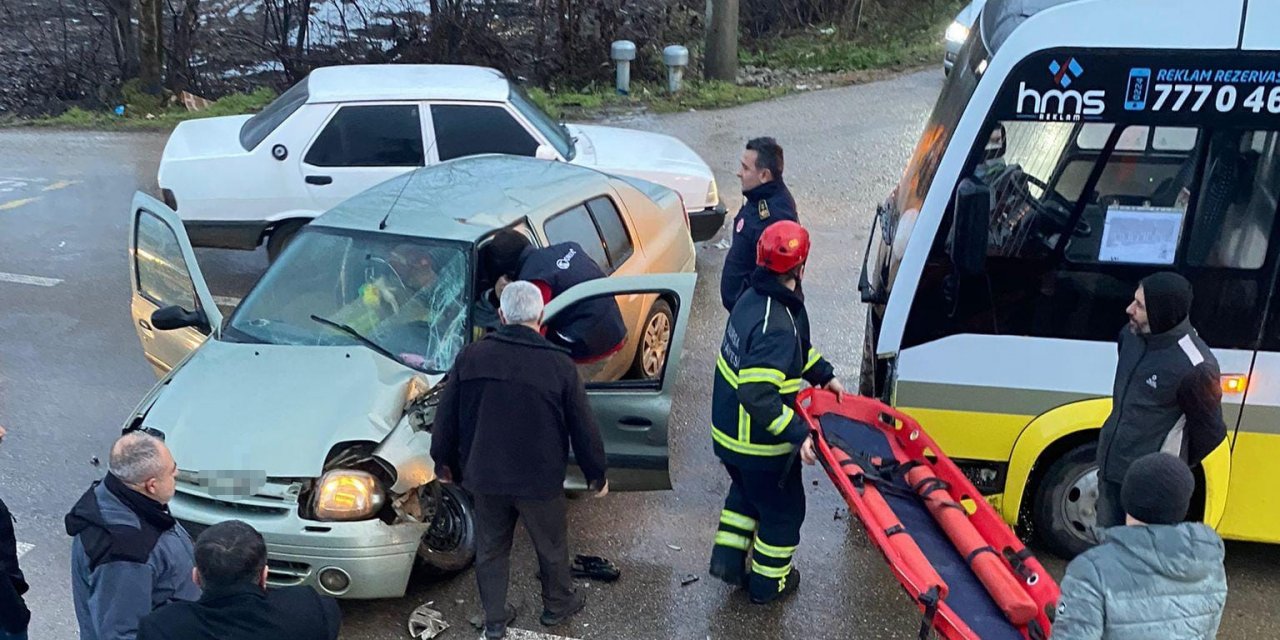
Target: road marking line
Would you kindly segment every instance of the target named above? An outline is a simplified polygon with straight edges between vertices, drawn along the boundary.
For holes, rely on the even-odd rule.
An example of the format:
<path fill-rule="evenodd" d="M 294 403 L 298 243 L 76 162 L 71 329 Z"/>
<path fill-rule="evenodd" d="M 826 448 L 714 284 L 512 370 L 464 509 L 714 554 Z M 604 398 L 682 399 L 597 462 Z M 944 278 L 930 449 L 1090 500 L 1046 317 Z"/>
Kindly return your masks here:
<path fill-rule="evenodd" d="M 20 559 L 27 553 L 33 549 L 34 545 L 26 543 L 21 542 L 17 542 L 17 558 Z"/>
<path fill-rule="evenodd" d="M 234 307 L 238 306 L 241 301 L 241 298 L 226 296 L 218 296 L 214 295 L 213 299 L 216 305 Z"/>
<path fill-rule="evenodd" d="M 72 180 L 59 180 L 42 188 L 41 191 L 51 191 L 64 188 L 78 183 L 78 181 Z"/>
<path fill-rule="evenodd" d="M 15 209 L 35 201 L 39 200 L 39 197 L 32 197 L 28 198 L 25 198 L 13 200 L 0 204 L 0 210 L 8 210 Z"/>
<path fill-rule="evenodd" d="M 0 281 L 37 286 L 52 287 L 64 282 L 61 279 L 27 275 L 0 272 Z"/>
<path fill-rule="evenodd" d="M 513 640 L 578 640 L 573 638 L 514 628 L 509 628 L 507 637 Z"/>

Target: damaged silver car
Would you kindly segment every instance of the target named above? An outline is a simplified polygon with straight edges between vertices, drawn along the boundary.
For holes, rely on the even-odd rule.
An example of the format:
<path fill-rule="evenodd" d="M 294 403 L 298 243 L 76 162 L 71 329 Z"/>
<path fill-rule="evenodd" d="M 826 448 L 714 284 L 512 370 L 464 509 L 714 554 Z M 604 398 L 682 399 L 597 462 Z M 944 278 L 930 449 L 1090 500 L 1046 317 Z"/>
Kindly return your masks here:
<path fill-rule="evenodd" d="M 669 489 L 667 434 L 670 405 L 695 282 L 691 259 L 679 258 L 681 273 L 661 273 L 659 255 L 684 255 L 651 236 L 650 229 L 667 233 L 663 209 L 680 205 L 678 196 L 663 187 L 559 163 L 491 156 L 455 161 L 405 174 L 354 197 L 306 225 L 226 320 L 207 287 L 179 217 L 160 201 L 139 192 L 131 209 L 132 312 L 145 354 L 162 378 L 136 409 L 125 428 L 144 428 L 163 434 L 180 466 L 178 489 L 170 507 L 193 535 L 222 520 L 240 519 L 261 530 L 268 543 L 270 585 L 305 585 L 345 598 L 397 597 L 403 594 L 416 564 L 425 575 L 460 571 L 473 561 L 475 536 L 469 496 L 459 486 L 437 482 L 429 455 L 434 409 L 442 378 L 461 348 L 493 327 L 493 310 L 485 305 L 488 277 L 477 272 L 477 251 L 496 231 L 513 227 L 541 246 L 555 242 L 557 233 L 598 234 L 610 277 L 578 285 L 549 303 L 548 321 L 578 301 L 613 296 L 629 321 L 628 346 L 615 355 L 617 366 L 598 366 L 587 390 L 605 442 L 612 487 L 621 490 Z M 603 198 L 624 227 L 606 238 L 596 214 Z M 580 473 L 571 469 L 567 490 L 585 488 Z M 649 331 L 658 312 L 666 321 L 664 336 Z M 626 254 L 610 252 L 620 236 L 629 239 Z M 688 245 L 688 234 L 666 234 Z M 656 357 L 658 366 L 633 367 Z M 591 228 L 568 226 L 580 218 Z"/>

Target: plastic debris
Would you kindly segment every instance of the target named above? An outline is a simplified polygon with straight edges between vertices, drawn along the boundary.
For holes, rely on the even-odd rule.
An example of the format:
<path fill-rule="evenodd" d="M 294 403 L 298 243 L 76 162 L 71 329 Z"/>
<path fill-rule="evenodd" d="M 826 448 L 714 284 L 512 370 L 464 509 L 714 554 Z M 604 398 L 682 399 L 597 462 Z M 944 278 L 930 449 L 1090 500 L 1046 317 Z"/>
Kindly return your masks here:
<path fill-rule="evenodd" d="M 682 550 L 682 547 L 672 544 L 668 544 L 667 546 L 668 548 L 673 550 L 678 551 Z"/>
<path fill-rule="evenodd" d="M 440 612 L 427 607 L 434 602 L 418 606 L 411 614 L 408 621 L 408 628 L 410 636 L 418 640 L 429 640 L 437 637 L 450 626 L 444 619 Z"/>
<path fill-rule="evenodd" d="M 119 116 L 123 116 L 125 113 L 125 105 L 117 105 L 113 111 L 115 115 Z"/>
<path fill-rule="evenodd" d="M 693 574 L 687 574 L 681 581 L 681 586 L 687 586 L 694 583 L 699 581 L 701 579 L 699 577 Z"/>

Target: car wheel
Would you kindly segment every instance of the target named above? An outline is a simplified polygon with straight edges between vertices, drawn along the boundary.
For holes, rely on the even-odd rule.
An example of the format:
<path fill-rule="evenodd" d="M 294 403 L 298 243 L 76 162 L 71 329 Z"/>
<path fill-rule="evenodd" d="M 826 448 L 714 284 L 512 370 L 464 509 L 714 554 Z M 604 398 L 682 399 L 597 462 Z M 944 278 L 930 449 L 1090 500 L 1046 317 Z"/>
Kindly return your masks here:
<path fill-rule="evenodd" d="M 277 225 L 270 234 L 267 244 L 268 261 L 274 262 L 291 241 L 296 234 L 308 221 L 306 220 L 288 220 Z"/>
<path fill-rule="evenodd" d="M 673 313 L 667 301 L 659 299 L 654 302 L 642 327 L 640 340 L 632 366 L 632 377 L 647 380 L 655 380 L 660 378 L 666 361 L 674 323 Z"/>
<path fill-rule="evenodd" d="M 1095 443 L 1090 443 L 1072 449 L 1049 466 L 1037 489 L 1033 505 L 1032 516 L 1036 534 L 1044 545 L 1053 553 L 1065 559 L 1072 558 L 1096 544 L 1094 533 L 1099 486 Z"/>
<path fill-rule="evenodd" d="M 440 483 L 439 487 L 438 512 L 432 519 L 432 526 L 424 535 L 419 545 L 417 555 L 418 563 L 428 574 L 437 576 L 451 574 L 464 570 L 474 561 L 476 550 L 476 538 L 473 503 L 469 494 L 458 485 Z"/>

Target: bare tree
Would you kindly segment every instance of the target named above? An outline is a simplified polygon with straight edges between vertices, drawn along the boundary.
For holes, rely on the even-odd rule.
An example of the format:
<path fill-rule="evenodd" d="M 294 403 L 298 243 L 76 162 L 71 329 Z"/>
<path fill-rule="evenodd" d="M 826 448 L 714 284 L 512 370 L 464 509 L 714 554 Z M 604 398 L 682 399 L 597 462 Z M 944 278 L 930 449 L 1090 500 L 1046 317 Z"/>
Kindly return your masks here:
<path fill-rule="evenodd" d="M 153 95 L 162 92 L 162 75 L 164 67 L 164 24 L 161 0 L 138 0 L 139 44 L 139 78 L 142 90 Z"/>
<path fill-rule="evenodd" d="M 173 16 L 172 33 L 172 48 L 168 58 L 167 85 L 175 91 L 192 90 L 197 83 L 196 73 L 192 65 L 195 45 L 195 35 L 199 24 L 200 0 L 181 0 L 181 7 L 174 5 L 173 0 L 169 0 L 169 13 Z"/>

